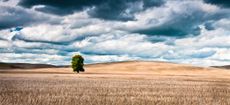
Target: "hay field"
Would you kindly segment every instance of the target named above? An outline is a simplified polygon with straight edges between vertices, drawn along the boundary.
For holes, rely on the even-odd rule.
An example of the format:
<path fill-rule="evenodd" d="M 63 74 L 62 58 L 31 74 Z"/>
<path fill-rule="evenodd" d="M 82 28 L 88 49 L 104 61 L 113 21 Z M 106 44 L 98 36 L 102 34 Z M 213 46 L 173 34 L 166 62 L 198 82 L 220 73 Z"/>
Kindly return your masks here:
<path fill-rule="evenodd" d="M 111 63 L 87 65 L 85 68 L 86 72 L 78 74 L 72 72 L 71 68 L 51 68 L 43 69 L 23 70 L 19 69 L 13 70 L 0 70 L 0 105 L 230 105 L 230 70 L 221 69 L 196 67 L 188 65 L 159 62 L 153 62 L 134 61 L 130 62 Z"/>

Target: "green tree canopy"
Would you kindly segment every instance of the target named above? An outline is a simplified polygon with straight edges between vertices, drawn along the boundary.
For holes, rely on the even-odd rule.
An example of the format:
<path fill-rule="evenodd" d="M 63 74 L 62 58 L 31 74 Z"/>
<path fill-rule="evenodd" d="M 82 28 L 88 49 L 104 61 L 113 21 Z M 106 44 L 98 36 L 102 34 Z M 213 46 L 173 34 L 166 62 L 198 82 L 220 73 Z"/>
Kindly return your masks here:
<path fill-rule="evenodd" d="M 78 73 L 81 72 L 79 71 L 84 72 L 84 67 L 83 69 L 84 63 L 84 58 L 80 55 L 74 55 L 72 58 L 72 63 L 71 61 L 72 65 L 73 71 Z"/>

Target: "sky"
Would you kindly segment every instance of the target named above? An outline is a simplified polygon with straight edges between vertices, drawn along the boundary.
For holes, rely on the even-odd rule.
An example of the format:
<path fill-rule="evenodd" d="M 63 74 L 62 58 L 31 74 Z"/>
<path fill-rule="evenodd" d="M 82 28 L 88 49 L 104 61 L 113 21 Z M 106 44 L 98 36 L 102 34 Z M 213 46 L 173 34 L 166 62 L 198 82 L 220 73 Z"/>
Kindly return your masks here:
<path fill-rule="evenodd" d="M 0 62 L 38 63 L 60 65 L 69 65 L 71 61 L 71 57 L 75 54 L 81 54 L 85 59 L 85 63 L 95 63 L 134 60 L 157 61 L 162 61 L 189 64 L 200 66 L 229 65 L 230 63 L 230 0 L 0 0 Z"/>

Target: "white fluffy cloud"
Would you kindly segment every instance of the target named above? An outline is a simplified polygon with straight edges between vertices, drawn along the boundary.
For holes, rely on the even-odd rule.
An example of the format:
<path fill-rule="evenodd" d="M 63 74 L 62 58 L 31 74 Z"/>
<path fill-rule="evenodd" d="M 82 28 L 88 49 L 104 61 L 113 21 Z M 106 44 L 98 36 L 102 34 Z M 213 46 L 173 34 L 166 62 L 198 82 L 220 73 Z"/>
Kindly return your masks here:
<path fill-rule="evenodd" d="M 64 63 L 66 64 L 65 60 L 64 62 L 64 57 L 59 55 L 54 55 L 44 54 L 40 54 L 24 53 L 19 53 L 21 54 L 13 53 L 0 53 L 1 58 L 2 57 L 1 61 L 2 60 L 6 62 L 18 62 L 20 63 L 23 58 L 24 62 L 29 63 L 39 63 L 54 64 L 58 64 L 56 65 Z"/>
<path fill-rule="evenodd" d="M 15 13 L 9 13 L 8 9 L 4 9 L 7 11 L 0 10 L 0 22 L 6 20 L 7 20 L 6 24 L 11 28 L 3 28 L 0 32 L 0 55 L 2 62 L 22 62 L 60 64 L 69 64 L 72 54 L 81 53 L 85 58 L 87 63 L 93 63 L 117 61 L 132 60 L 156 60 L 192 64 L 201 66 L 224 65 L 230 63 L 230 19 L 227 15 L 229 9 L 219 7 L 215 5 L 207 4 L 202 1 L 179 1 L 175 0 L 173 1 L 168 1 L 161 6 L 144 9 L 141 4 L 135 4 L 144 11 L 135 12 L 133 15 L 135 19 L 126 21 L 115 21 L 105 20 L 98 18 L 91 17 L 88 13 L 89 9 L 83 11 L 75 12 L 74 14 L 63 16 L 57 16 L 39 12 L 35 10 L 36 7 L 29 9 L 25 9 L 9 3 L 1 4 L 0 8 L 11 8 Z M 15 22 L 24 21 L 20 25 L 10 24 L 8 23 L 16 21 L 6 19 L 9 17 L 18 20 Z M 18 11 L 25 14 L 29 17 L 32 17 L 33 21 L 27 21 L 23 14 L 18 14 Z M 23 25 L 22 29 L 17 29 L 17 27 Z M 207 22 L 210 28 L 212 29 L 207 29 Z M 18 18 L 14 18 L 17 14 Z M 181 33 L 186 35 L 179 34 Z"/>

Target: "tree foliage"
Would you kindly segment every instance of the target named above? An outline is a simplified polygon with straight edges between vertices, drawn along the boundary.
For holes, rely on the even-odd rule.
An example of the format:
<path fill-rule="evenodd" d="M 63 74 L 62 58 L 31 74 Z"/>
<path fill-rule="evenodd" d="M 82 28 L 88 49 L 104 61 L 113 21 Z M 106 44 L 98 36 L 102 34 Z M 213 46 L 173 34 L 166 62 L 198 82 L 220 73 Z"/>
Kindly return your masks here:
<path fill-rule="evenodd" d="M 81 72 L 79 71 L 84 72 L 84 67 L 83 69 L 84 63 L 84 58 L 80 55 L 76 55 L 72 57 L 72 63 L 71 61 L 72 65 L 73 71 L 78 73 Z"/>

